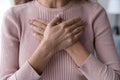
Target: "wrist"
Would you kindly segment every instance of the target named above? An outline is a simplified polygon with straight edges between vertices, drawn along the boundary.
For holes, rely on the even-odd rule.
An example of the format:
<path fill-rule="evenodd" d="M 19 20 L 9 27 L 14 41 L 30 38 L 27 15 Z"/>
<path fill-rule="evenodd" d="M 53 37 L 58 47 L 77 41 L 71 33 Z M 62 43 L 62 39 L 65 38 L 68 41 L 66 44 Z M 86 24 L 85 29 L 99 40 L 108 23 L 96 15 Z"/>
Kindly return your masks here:
<path fill-rule="evenodd" d="M 32 55 L 28 60 L 28 61 L 32 67 L 36 70 L 37 73 L 41 74 L 43 72 L 46 65 L 50 59 L 53 55 L 53 53 L 51 49 L 49 49 L 50 46 L 45 42 L 47 41 L 41 41 L 41 43 L 40 44 Z"/>
<path fill-rule="evenodd" d="M 45 51 L 48 53 L 54 53 L 55 51 L 51 44 L 52 43 L 47 40 L 45 40 L 43 39 L 40 44 L 39 47 L 40 47 Z"/>
<path fill-rule="evenodd" d="M 71 53 L 75 51 L 76 51 L 77 47 L 79 50 L 80 42 L 76 42 L 76 43 L 66 49 L 67 52 L 71 52 Z"/>
<path fill-rule="evenodd" d="M 84 62 L 88 57 L 90 54 L 88 50 L 79 42 L 76 43 L 72 46 L 65 50 L 68 52 L 68 53 L 73 59 L 78 66 L 79 66 L 84 63 Z"/>

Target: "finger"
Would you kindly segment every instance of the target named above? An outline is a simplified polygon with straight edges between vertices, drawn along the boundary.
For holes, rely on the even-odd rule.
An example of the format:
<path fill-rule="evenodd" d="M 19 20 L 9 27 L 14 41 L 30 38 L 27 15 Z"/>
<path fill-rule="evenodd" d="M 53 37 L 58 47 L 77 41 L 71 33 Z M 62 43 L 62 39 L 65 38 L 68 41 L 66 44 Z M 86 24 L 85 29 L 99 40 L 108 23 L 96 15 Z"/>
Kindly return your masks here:
<path fill-rule="evenodd" d="M 77 18 L 73 18 L 69 20 L 62 22 L 61 25 L 63 25 L 65 27 L 70 26 L 76 23 L 82 19 L 79 17 L 75 17 Z"/>
<path fill-rule="evenodd" d="M 39 18 L 37 20 L 41 23 L 47 26 L 47 24 L 50 23 L 46 20 L 44 20 L 44 21 Z"/>
<path fill-rule="evenodd" d="M 72 33 L 68 33 L 66 34 L 62 37 L 60 37 L 61 41 L 66 41 L 64 40 L 71 39 L 72 41 L 73 37 L 73 34 Z"/>
<path fill-rule="evenodd" d="M 44 30 L 42 28 L 34 26 L 33 24 L 32 27 L 31 27 L 33 31 L 43 35 L 44 34 Z"/>
<path fill-rule="evenodd" d="M 43 35 L 39 34 L 35 32 L 33 32 L 34 37 L 35 37 L 40 40 L 44 39 L 43 38 Z"/>
<path fill-rule="evenodd" d="M 72 31 L 73 35 L 75 35 L 84 30 L 84 26 L 81 26 L 77 28 Z"/>
<path fill-rule="evenodd" d="M 50 26 L 54 26 L 58 24 L 57 23 L 61 21 L 61 19 L 59 15 L 58 14 L 55 18 L 54 16 L 54 20 L 53 18 L 52 20 L 49 24 Z"/>
<path fill-rule="evenodd" d="M 76 42 L 76 37 L 80 36 L 79 37 L 81 36 L 79 34 L 83 33 L 84 29 L 80 27 L 79 27 L 77 28 L 73 31 L 74 32 L 68 33 L 66 34 L 63 40 L 65 40 L 69 38 L 71 39 L 69 40 L 73 40 L 74 43 L 74 39 L 75 39 Z M 74 37 L 75 37 L 75 38 L 74 38 Z"/>
<path fill-rule="evenodd" d="M 31 25 L 38 26 L 36 27 L 41 27 L 43 29 L 47 28 L 46 27 L 46 25 L 37 20 L 33 19 L 35 20 L 31 20 L 33 21 L 29 24 Z"/>
<path fill-rule="evenodd" d="M 70 30 L 73 30 L 79 27 L 84 28 L 85 26 L 85 22 L 84 22 L 80 20 L 81 21 L 79 21 L 68 28 L 70 28 Z"/>
<path fill-rule="evenodd" d="M 83 25 L 80 21 L 78 22 L 67 28 L 66 27 L 66 32 L 71 32 L 77 29 L 79 30 L 81 28 L 82 29 L 86 26 L 83 26 Z"/>
<path fill-rule="evenodd" d="M 83 31 L 80 32 L 74 36 L 74 42 L 79 40 L 81 35 L 82 35 Z"/>

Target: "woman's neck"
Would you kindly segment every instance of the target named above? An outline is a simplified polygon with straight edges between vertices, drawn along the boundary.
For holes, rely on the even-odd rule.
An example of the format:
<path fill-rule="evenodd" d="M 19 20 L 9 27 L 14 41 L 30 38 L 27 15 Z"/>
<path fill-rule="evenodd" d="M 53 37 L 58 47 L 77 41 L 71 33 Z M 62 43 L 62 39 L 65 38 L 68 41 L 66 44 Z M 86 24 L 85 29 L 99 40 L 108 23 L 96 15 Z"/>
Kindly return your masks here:
<path fill-rule="evenodd" d="M 71 0 L 38 0 L 39 3 L 46 7 L 53 8 L 59 8 L 64 6 Z"/>

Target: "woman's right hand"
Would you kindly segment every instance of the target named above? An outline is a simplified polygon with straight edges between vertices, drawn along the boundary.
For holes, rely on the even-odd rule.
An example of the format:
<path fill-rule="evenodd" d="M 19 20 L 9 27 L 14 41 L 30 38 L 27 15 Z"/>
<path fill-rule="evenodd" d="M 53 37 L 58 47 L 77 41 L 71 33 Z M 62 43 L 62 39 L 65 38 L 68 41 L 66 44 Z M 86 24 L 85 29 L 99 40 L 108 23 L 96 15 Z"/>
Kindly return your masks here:
<path fill-rule="evenodd" d="M 82 34 L 84 28 L 83 23 L 79 17 L 75 18 L 59 23 L 61 19 L 59 15 L 55 17 L 47 26 L 44 32 L 44 34 L 43 41 L 44 41 L 48 44 L 50 48 L 49 49 L 55 52 L 59 51 L 60 50 L 65 49 L 69 47 L 73 44 L 79 39 L 81 34 Z"/>

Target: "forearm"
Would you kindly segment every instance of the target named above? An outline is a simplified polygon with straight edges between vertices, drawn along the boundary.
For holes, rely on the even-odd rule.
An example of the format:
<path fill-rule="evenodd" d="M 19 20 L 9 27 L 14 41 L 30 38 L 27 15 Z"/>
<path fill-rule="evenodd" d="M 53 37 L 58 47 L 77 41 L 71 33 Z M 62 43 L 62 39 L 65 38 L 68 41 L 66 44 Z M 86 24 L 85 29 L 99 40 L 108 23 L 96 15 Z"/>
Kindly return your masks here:
<path fill-rule="evenodd" d="M 30 65 L 35 69 L 38 74 L 41 74 L 43 71 L 46 65 L 50 59 L 53 55 L 54 51 L 53 53 L 48 47 L 47 43 L 45 41 L 41 41 L 40 45 L 38 47 L 34 53 L 33 54 L 28 61 L 29 61 Z"/>
<path fill-rule="evenodd" d="M 115 63 L 114 62 L 114 67 L 111 67 L 112 64 L 113 66 L 113 62 L 111 65 L 106 65 L 108 64 L 103 63 L 99 60 L 95 58 L 92 54 L 90 56 L 90 54 L 78 41 L 77 43 L 65 50 L 68 52 L 68 53 L 72 58 L 79 68 L 79 69 L 84 75 L 86 77 L 89 79 L 93 80 L 97 80 L 99 77 L 99 80 L 104 80 L 102 79 L 109 80 L 118 80 L 119 78 L 120 73 L 119 70 L 120 72 L 119 67 L 119 63 Z M 92 75 L 91 73 L 92 71 Z"/>
<path fill-rule="evenodd" d="M 79 66 L 83 64 L 83 63 L 88 57 L 90 53 L 84 48 L 80 42 L 75 43 L 73 46 L 72 46 L 67 49 L 66 50 L 72 58 L 77 65 L 79 67 L 81 67 Z"/>

